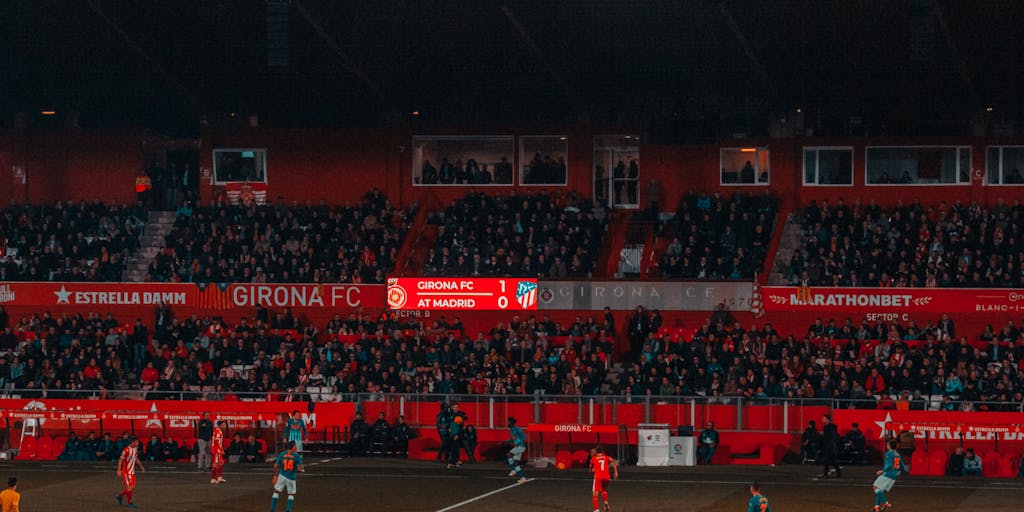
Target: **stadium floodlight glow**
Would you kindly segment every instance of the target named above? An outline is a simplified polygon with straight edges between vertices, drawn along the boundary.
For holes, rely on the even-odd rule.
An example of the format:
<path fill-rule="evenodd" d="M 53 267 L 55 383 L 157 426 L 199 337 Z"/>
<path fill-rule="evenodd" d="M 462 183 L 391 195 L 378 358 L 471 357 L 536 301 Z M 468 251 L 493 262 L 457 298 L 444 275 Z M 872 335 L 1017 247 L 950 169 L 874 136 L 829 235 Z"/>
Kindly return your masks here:
<path fill-rule="evenodd" d="M 40 111 L 41 114 L 47 116 L 52 116 L 58 113 L 54 110 L 46 109 Z"/>
<path fill-rule="evenodd" d="M 993 111 L 993 107 L 989 106 L 990 107 L 986 107 L 985 110 L 987 112 L 991 112 Z"/>
<path fill-rule="evenodd" d="M 412 111 L 412 115 L 415 116 L 419 116 L 420 114 L 420 113 L 417 109 L 416 111 Z"/>
<path fill-rule="evenodd" d="M 741 150 L 740 151 L 744 153 L 753 153 L 757 151 L 757 149 L 755 148 L 741 148 Z"/>

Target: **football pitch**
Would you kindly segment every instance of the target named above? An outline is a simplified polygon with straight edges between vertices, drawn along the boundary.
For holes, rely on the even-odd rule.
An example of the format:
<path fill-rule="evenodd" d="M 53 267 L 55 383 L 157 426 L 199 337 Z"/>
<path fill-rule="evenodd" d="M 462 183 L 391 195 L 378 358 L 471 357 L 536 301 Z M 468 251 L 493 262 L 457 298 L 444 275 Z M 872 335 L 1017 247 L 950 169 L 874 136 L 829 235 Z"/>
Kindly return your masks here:
<path fill-rule="evenodd" d="M 300 474 L 293 512 L 336 511 L 437 512 L 487 511 L 492 512 L 592 511 L 589 474 L 584 470 L 527 469 L 528 482 L 516 485 L 501 463 L 487 462 L 450 470 L 437 463 L 388 459 L 325 459 L 307 458 L 306 473 Z M 667 512 L 672 511 L 735 512 L 746 511 L 749 481 L 759 480 L 774 512 L 869 511 L 873 503 L 874 467 L 845 468 L 842 479 L 823 481 L 814 478 L 820 467 L 789 465 L 772 468 L 755 466 L 722 466 L 687 468 L 642 468 L 624 466 L 620 478 L 612 483 L 610 490 L 612 512 Z M 146 472 L 139 474 L 135 500 L 140 511 L 165 512 L 256 512 L 269 510 L 272 472 L 270 465 L 229 464 L 225 469 L 226 484 L 211 485 L 208 475 L 187 464 L 148 463 Z M 2 463 L 6 476 L 18 476 L 22 511 L 95 511 L 120 509 L 113 497 L 121 490 L 112 463 L 30 462 L 15 461 Z M 889 495 L 894 511 L 918 512 L 1019 510 L 1022 481 L 923 477 L 903 477 Z M 284 495 L 277 508 L 284 511 Z"/>

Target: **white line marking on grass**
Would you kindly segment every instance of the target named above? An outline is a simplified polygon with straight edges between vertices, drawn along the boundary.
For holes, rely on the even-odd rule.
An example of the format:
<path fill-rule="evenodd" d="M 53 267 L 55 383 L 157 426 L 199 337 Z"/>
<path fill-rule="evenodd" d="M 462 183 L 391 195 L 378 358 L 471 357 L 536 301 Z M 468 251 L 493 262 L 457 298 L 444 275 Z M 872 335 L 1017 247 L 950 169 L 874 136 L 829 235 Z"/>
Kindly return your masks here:
<path fill-rule="evenodd" d="M 529 479 L 525 482 L 519 483 L 519 482 L 494 490 L 478 496 L 435 511 L 436 512 L 446 512 L 494 495 L 532 481 L 532 479 Z"/>

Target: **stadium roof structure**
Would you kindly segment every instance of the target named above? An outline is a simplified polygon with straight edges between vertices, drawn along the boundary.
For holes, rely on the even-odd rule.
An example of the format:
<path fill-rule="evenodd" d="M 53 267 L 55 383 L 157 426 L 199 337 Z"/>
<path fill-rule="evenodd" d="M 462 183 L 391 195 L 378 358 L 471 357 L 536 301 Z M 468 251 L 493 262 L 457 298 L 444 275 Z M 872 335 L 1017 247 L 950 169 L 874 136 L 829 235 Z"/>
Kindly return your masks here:
<path fill-rule="evenodd" d="M 892 0 L 614 0 L 379 0 L 355 2 L 346 0 L 14 0 L 0 4 L 0 108 L 5 124 L 18 112 L 77 112 L 83 124 L 139 124 L 149 126 L 195 126 L 203 116 L 210 120 L 254 114 L 277 124 L 357 124 L 418 116 L 449 121 L 518 122 L 580 120 L 716 125 L 732 131 L 763 131 L 770 121 L 800 109 L 821 132 L 848 130 L 850 122 L 902 131 L 959 134 L 986 115 L 1013 122 L 1024 110 L 1015 87 L 1024 79 L 1024 5 L 1018 1 Z"/>

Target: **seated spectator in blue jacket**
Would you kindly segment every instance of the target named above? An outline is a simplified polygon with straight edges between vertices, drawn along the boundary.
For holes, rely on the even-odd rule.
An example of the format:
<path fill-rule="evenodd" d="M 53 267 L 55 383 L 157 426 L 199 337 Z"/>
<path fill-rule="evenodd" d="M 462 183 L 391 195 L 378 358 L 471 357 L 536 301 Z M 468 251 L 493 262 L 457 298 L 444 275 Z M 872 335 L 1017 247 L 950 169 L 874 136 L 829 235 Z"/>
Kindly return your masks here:
<path fill-rule="evenodd" d="M 708 427 L 702 431 L 699 437 L 699 441 L 698 454 L 700 461 L 706 464 L 711 464 L 712 459 L 719 443 L 719 434 L 714 428 L 714 422 L 709 422 Z"/>
<path fill-rule="evenodd" d="M 83 443 L 78 437 L 76 433 L 71 432 L 66 442 L 62 453 L 58 456 L 58 460 L 76 460 L 78 453 L 82 451 L 83 447 Z"/>
<path fill-rule="evenodd" d="M 163 445 L 158 436 L 152 435 L 150 440 L 145 447 L 145 454 L 144 459 L 148 461 L 158 461 L 163 460 Z"/>
<path fill-rule="evenodd" d="M 963 476 L 981 476 L 982 472 L 982 459 L 976 455 L 973 449 L 967 449 L 963 464 Z"/>
<path fill-rule="evenodd" d="M 115 460 L 119 452 L 116 451 L 117 447 L 110 433 L 105 433 L 102 439 L 98 440 L 96 444 L 96 447 L 93 453 L 96 460 L 105 461 Z"/>

